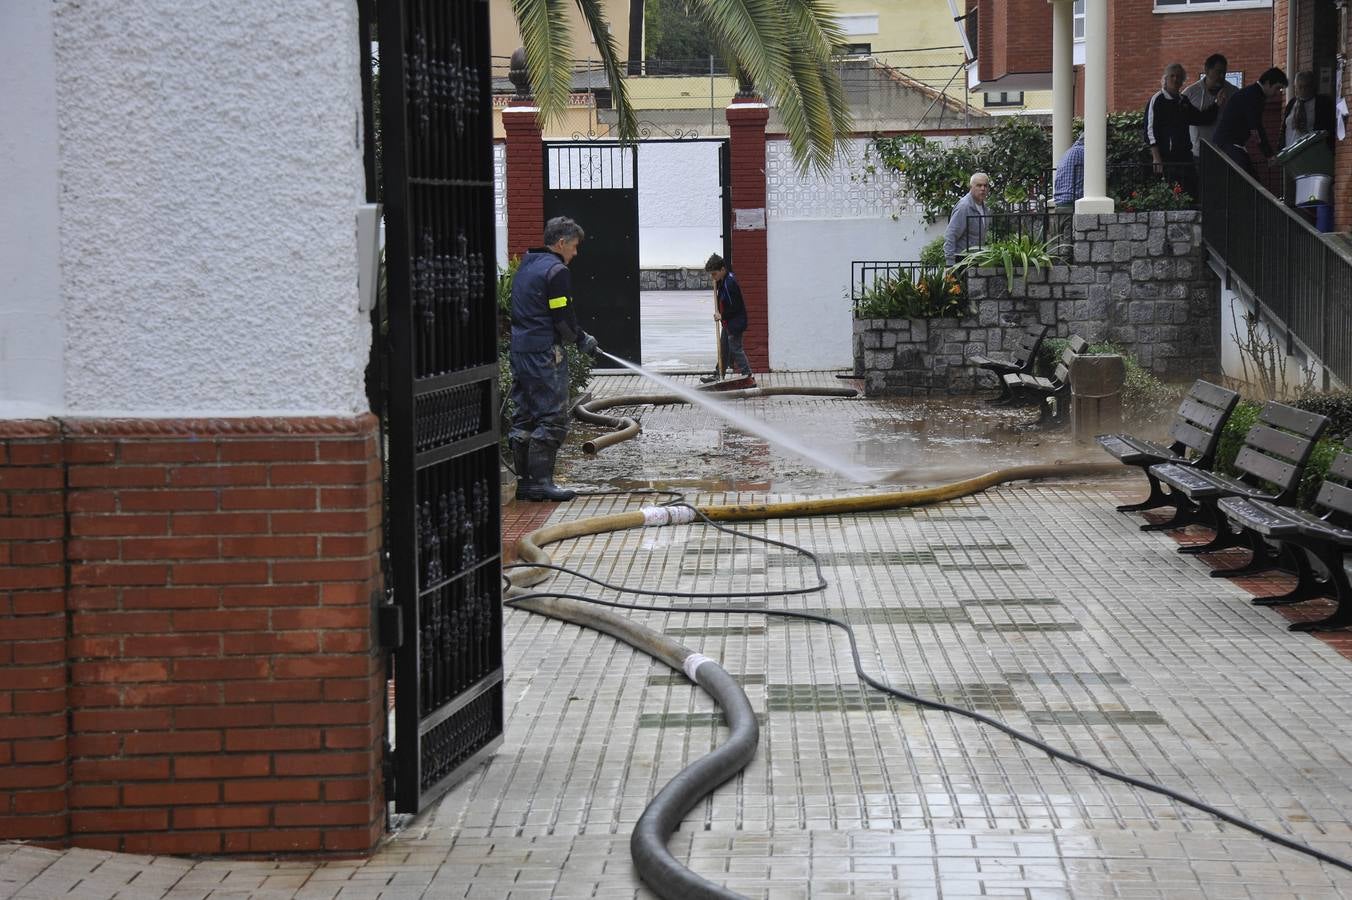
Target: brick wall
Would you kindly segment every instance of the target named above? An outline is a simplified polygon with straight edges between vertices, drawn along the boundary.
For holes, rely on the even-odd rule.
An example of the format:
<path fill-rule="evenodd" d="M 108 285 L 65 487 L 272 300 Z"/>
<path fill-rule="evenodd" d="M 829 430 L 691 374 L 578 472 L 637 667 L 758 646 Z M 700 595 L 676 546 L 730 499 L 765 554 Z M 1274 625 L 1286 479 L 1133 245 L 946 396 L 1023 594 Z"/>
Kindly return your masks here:
<path fill-rule="evenodd" d="M 1143 110 L 1146 102 L 1159 88 L 1164 67 L 1172 62 L 1181 62 L 1186 69 L 1189 83 L 1201 75 L 1204 59 L 1217 51 L 1227 56 L 1230 71 L 1241 70 L 1246 84 L 1251 83 L 1272 64 L 1273 9 L 1266 8 L 1175 13 L 1155 13 L 1151 2 L 1116 2 L 1111 5 L 1108 36 L 1111 58 L 1108 75 L 1109 112 Z"/>
<path fill-rule="evenodd" d="M 0 728 L 0 837 L 60 846 L 68 835 L 67 699 L 64 541 L 66 528 L 63 504 L 64 471 L 59 430 L 50 422 L 0 422 L 0 622 Z"/>
<path fill-rule="evenodd" d="M 768 119 L 768 109 L 757 99 L 750 103 L 733 103 L 726 111 L 730 132 L 730 151 L 731 201 L 733 212 L 732 253 L 731 265 L 741 287 L 748 312 L 749 326 L 744 339 L 744 347 L 754 371 L 765 371 L 769 368 L 768 345 L 768 259 L 766 222 L 765 126 Z M 738 210 L 760 213 L 759 228 L 738 228 Z"/>
<path fill-rule="evenodd" d="M 384 828 L 384 792 L 380 773 L 385 709 L 383 656 L 372 643 L 371 598 L 377 587 L 381 509 L 374 418 L 352 420 L 68 421 L 54 479 L 65 482 L 64 563 L 55 544 L 61 614 L 52 615 L 62 652 L 46 651 L 57 673 L 68 664 L 69 686 L 57 717 L 71 731 L 60 769 L 68 771 L 69 836 L 75 845 L 145 853 L 359 853 L 371 850 Z M 3 473 L 11 482 L 20 469 L 11 450 Z"/>
<path fill-rule="evenodd" d="M 503 125 L 506 138 L 506 195 L 508 230 L 507 257 L 522 256 L 532 247 L 539 245 L 544 229 L 544 166 L 542 133 L 533 107 L 514 108 L 509 107 L 503 111 Z"/>
<path fill-rule="evenodd" d="M 1052 29 L 1051 5 L 1045 0 L 980 0 L 978 18 L 981 45 L 978 49 L 978 73 L 982 81 L 994 80 L 1010 74 L 1050 73 L 1052 65 L 1051 37 Z"/>

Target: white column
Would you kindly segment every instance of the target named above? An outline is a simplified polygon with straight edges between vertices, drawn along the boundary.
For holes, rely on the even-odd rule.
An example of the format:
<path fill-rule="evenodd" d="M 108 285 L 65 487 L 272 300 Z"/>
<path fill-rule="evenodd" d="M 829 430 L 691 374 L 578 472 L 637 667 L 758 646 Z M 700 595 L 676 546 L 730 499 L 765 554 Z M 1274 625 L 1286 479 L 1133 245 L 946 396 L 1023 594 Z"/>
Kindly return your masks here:
<path fill-rule="evenodd" d="M 1052 7 L 1052 88 L 1053 92 L 1052 111 L 1052 150 L 1054 167 L 1072 142 L 1072 125 L 1074 104 L 1073 37 L 1073 0 L 1050 0 Z"/>
<path fill-rule="evenodd" d="M 1108 0 L 1086 0 L 1085 33 L 1085 137 L 1084 196 L 1076 202 L 1076 214 L 1109 213 L 1114 212 L 1114 201 L 1106 195 L 1106 139 L 1108 42 L 1107 37 Z"/>

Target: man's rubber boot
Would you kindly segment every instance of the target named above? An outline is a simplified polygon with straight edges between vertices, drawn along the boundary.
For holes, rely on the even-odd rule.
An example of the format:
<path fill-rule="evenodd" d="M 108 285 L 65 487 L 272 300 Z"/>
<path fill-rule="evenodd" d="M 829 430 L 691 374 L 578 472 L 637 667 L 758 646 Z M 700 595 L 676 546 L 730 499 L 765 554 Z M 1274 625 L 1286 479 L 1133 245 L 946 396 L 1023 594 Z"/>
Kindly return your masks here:
<path fill-rule="evenodd" d="M 527 496 L 531 491 L 534 484 L 530 476 L 529 461 L 529 455 L 530 439 L 510 441 L 513 457 L 513 465 L 516 477 L 516 499 L 521 500 L 531 499 Z"/>
<path fill-rule="evenodd" d="M 554 485 L 553 476 L 556 460 L 557 449 L 533 440 L 529 446 L 528 458 L 531 483 L 525 496 L 517 495 L 523 499 L 531 501 L 546 501 L 561 502 L 571 500 L 576 496 L 575 492 Z"/>

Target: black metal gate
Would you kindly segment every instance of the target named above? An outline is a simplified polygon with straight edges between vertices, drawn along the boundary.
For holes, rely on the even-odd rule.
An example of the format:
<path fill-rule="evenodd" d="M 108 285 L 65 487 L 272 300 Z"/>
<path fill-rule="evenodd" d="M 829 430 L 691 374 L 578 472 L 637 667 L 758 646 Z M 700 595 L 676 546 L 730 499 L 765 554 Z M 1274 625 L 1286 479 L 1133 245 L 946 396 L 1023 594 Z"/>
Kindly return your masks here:
<path fill-rule="evenodd" d="M 421 812 L 501 742 L 503 726 L 496 314 L 489 22 L 488 0 L 378 0 L 381 161 L 386 229 L 387 333 L 382 342 L 386 457 L 388 587 L 401 614 L 400 645 L 395 652 L 395 718 L 392 794 L 398 812 Z"/>
<path fill-rule="evenodd" d="M 577 221 L 588 235 L 570 269 L 580 326 L 595 336 L 603 349 L 634 362 L 641 362 L 637 149 L 636 145 L 597 141 L 589 142 L 549 142 L 544 145 L 546 187 L 544 201 L 544 217 L 567 216 Z"/>

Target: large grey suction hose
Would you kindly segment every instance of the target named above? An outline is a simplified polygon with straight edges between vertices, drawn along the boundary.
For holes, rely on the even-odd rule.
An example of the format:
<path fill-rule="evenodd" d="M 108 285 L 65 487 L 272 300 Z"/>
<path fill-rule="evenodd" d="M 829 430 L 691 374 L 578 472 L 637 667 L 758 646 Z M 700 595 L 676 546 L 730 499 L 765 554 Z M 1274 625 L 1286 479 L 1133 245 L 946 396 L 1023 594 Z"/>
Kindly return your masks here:
<path fill-rule="evenodd" d="M 686 814 L 708 794 L 751 762 L 758 746 L 758 723 L 748 698 L 740 686 L 726 670 L 708 658 L 695 653 L 685 664 L 686 673 L 710 695 L 722 709 L 731 733 L 727 741 L 677 774 L 649 803 L 631 835 L 631 855 L 645 883 L 663 898 L 731 898 L 740 896 L 698 875 L 677 861 L 668 850 L 667 842 Z"/>
<path fill-rule="evenodd" d="M 758 725 L 751 703 L 738 683 L 716 662 L 653 630 L 613 612 L 567 598 L 534 594 L 525 595 L 524 589 L 513 585 L 504 594 L 508 605 L 606 633 L 684 673 L 708 693 L 721 708 L 731 731 L 727 741 L 677 774 L 646 807 L 631 836 L 631 855 L 641 878 L 659 897 L 675 900 L 691 899 L 736 900 L 742 896 L 711 882 L 684 866 L 667 849 L 668 840 L 686 814 L 703 798 L 750 763 L 758 746 Z"/>

